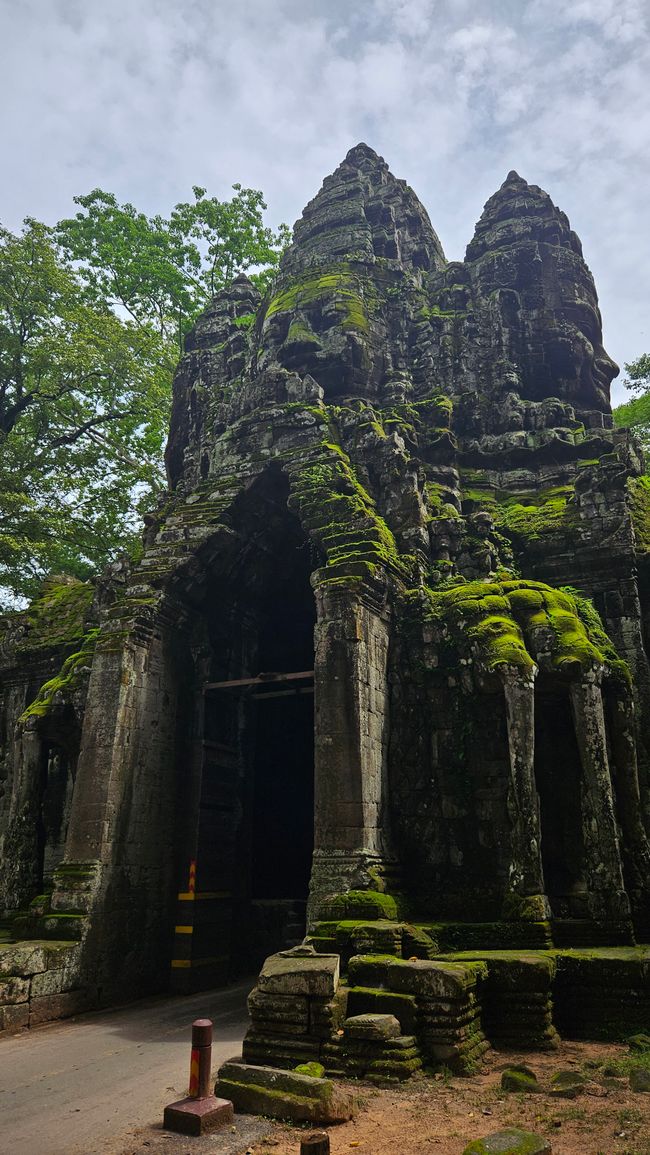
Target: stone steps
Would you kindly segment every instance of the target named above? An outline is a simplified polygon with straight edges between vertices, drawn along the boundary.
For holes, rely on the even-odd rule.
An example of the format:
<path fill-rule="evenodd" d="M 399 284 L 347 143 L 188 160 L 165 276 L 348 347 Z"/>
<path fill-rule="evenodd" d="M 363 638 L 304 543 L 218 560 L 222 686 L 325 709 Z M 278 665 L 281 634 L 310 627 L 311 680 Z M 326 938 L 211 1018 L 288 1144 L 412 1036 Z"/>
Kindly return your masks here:
<path fill-rule="evenodd" d="M 554 946 L 561 948 L 630 945 L 629 935 L 622 931 L 615 932 L 611 926 L 601 927 L 591 920 L 585 919 L 557 919 L 552 922 L 552 934 Z"/>

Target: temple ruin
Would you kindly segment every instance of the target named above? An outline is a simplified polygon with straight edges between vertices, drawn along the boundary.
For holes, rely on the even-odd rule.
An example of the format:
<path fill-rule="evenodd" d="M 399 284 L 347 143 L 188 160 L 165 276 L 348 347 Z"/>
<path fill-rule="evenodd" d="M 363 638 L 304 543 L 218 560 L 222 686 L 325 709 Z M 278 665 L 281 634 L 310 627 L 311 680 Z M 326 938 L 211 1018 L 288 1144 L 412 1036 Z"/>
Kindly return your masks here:
<path fill-rule="evenodd" d="M 608 389 L 617 369 L 603 347 L 596 291 L 577 236 L 546 192 L 511 173 L 486 205 L 463 261 L 448 262 L 420 200 L 370 148 L 357 145 L 305 209 L 266 299 L 242 276 L 214 299 L 191 331 L 176 375 L 167 461 L 170 490 L 146 524 L 141 562 L 114 566 L 93 583 L 51 578 L 30 609 L 3 619 L 1 648 L 0 911 L 5 911 L 0 949 L 0 1031 L 159 989 L 194 990 L 260 970 L 244 1053 L 250 1061 L 290 1067 L 316 1057 L 328 1070 L 405 1077 L 425 1061 L 468 1067 L 489 1041 L 552 1047 L 556 1033 L 607 1038 L 649 1022 L 650 900 L 650 667 L 650 487 L 634 437 L 613 427 Z M 376 1045 L 340 1027 L 351 1017 L 386 1011 L 398 1020 L 401 1033 Z"/>

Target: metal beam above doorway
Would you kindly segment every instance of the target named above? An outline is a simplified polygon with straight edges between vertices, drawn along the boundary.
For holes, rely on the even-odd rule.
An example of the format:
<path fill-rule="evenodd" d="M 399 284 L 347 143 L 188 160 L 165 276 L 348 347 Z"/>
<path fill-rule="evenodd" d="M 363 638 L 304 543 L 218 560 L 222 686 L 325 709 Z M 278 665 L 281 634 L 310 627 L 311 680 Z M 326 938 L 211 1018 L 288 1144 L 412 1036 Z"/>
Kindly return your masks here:
<path fill-rule="evenodd" d="M 314 669 L 306 671 L 283 673 L 263 673 L 253 678 L 249 678 L 205 683 L 203 687 L 204 691 L 238 688 L 243 688 L 253 686 L 264 686 L 280 684 L 288 682 L 310 679 L 314 678 Z"/>

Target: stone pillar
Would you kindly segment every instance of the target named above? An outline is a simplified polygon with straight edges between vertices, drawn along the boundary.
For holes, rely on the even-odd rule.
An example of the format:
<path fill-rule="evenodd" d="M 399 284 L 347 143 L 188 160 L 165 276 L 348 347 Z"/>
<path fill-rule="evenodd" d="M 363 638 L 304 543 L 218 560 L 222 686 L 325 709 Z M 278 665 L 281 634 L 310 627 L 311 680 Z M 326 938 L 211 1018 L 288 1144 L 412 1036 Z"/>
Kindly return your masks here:
<path fill-rule="evenodd" d="M 176 789 L 176 676 L 172 628 L 151 614 L 132 625 L 128 635 L 105 632 L 98 642 L 91 673 L 64 861 L 56 872 L 52 908 L 60 913 L 73 908 L 88 915 L 88 931 L 84 946 L 85 969 L 97 973 L 106 999 L 113 997 L 127 984 L 132 994 L 166 983 L 169 969 L 169 936 L 174 860 L 174 829 L 177 811 L 183 800 Z"/>
<path fill-rule="evenodd" d="M 110 858 L 132 746 L 143 720 L 139 700 L 146 681 L 148 646 L 134 643 L 128 638 L 118 651 L 99 645 L 93 663 L 87 701 L 71 816 L 66 845 L 66 860 L 79 862 L 104 861 Z"/>
<path fill-rule="evenodd" d="M 650 897 L 648 893 L 648 880 L 650 876 L 650 848 L 644 825 L 637 763 L 635 710 L 631 690 L 623 683 L 609 684 L 606 690 L 607 717 L 611 747 L 612 769 L 616 793 L 617 812 L 622 832 L 622 850 L 626 884 L 631 903 L 637 938 L 646 942 L 650 933 Z"/>
<path fill-rule="evenodd" d="M 385 855 L 385 802 L 388 720 L 388 692 L 387 671 L 389 631 L 388 617 L 349 591 L 332 592 L 325 587 L 317 588 L 317 624 L 315 630 L 315 788 L 314 855 L 310 891 L 310 918 L 316 918 L 320 896 L 358 887 L 377 889 Z"/>
<path fill-rule="evenodd" d="M 17 909 L 31 900 L 40 884 L 38 856 L 38 828 L 42 792 L 41 781 L 42 740 L 39 732 L 37 719 L 30 719 L 26 724 L 16 723 L 11 717 L 15 730 L 11 740 L 11 776 L 8 782 L 11 791 L 4 828 L 0 842 L 0 908 Z"/>
<path fill-rule="evenodd" d="M 589 892 L 589 909 L 594 920 L 624 933 L 630 924 L 630 907 L 624 885 L 608 758 L 604 712 L 599 675 L 593 673 L 571 684 L 571 701 L 582 768 L 582 807 L 586 873 Z"/>
<path fill-rule="evenodd" d="M 640 789 L 641 810 L 647 835 L 650 837 L 650 742 L 646 726 L 639 723 L 650 714 L 650 670 L 643 632 L 643 615 L 636 576 L 628 574 L 620 579 L 615 591 L 605 591 L 605 607 L 604 622 L 606 630 L 620 656 L 628 663 L 632 676 L 632 692 L 636 706 L 636 722 L 637 767 Z"/>
<path fill-rule="evenodd" d="M 502 675 L 506 704 L 510 773 L 508 796 L 508 809 L 511 821 L 511 860 L 508 893 L 504 905 L 504 914 L 534 921 L 543 920 L 549 917 L 550 909 L 545 890 L 541 853 L 541 836 L 540 809 L 535 777 L 534 682 L 536 669 L 529 673 L 510 673 Z"/>

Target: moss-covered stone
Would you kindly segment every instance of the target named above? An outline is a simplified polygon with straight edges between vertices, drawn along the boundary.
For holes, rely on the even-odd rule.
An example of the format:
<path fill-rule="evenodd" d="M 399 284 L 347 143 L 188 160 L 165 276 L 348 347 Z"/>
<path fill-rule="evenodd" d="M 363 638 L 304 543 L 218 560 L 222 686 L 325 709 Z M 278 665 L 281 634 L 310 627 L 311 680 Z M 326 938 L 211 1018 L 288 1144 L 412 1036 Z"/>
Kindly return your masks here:
<path fill-rule="evenodd" d="M 272 297 L 266 309 L 266 320 L 273 318 L 276 314 L 290 312 L 297 309 L 308 310 L 312 307 L 321 306 L 326 302 L 340 314 L 342 328 L 366 333 L 369 328 L 369 311 L 375 307 L 376 289 L 369 279 L 353 271 L 348 262 L 319 271 L 317 275 L 304 275 Z"/>
<path fill-rule="evenodd" d="M 554 487 L 521 499 L 508 498 L 490 507 L 495 524 L 499 529 L 524 545 L 544 540 L 548 536 L 559 533 L 567 534 L 574 533 L 578 519 L 574 498 L 574 490 L 570 487 Z"/>
<path fill-rule="evenodd" d="M 297 1065 L 294 1069 L 296 1073 L 309 1076 L 313 1078 L 322 1078 L 325 1074 L 325 1067 L 320 1063 L 313 1061 L 313 1062 Z"/>
<path fill-rule="evenodd" d="M 650 1034 L 643 1032 L 639 1032 L 630 1036 L 626 1041 L 631 1052 L 647 1052 L 650 1056 Z"/>
<path fill-rule="evenodd" d="M 516 920 L 530 922 L 543 922 L 546 914 L 546 906 L 545 895 L 535 895 L 521 896 L 510 892 L 505 897 L 502 910 L 504 920 Z"/>
<path fill-rule="evenodd" d="M 400 994 L 384 990 L 358 986 L 353 986 L 348 990 L 347 1003 L 347 1009 L 350 1016 L 361 1014 L 386 1014 L 394 1016 L 400 1024 L 402 1034 L 411 1035 L 416 1034 L 417 1020 L 417 1004 L 414 995 Z"/>
<path fill-rule="evenodd" d="M 215 1088 L 215 1095 L 231 1100 L 237 1112 L 265 1115 L 274 1118 L 325 1124 L 348 1121 L 354 1115 L 357 1105 L 356 1100 L 336 1086 L 331 1080 L 316 1077 L 295 1071 L 282 1071 L 269 1067 L 233 1062 L 229 1062 L 220 1067 Z"/>
<path fill-rule="evenodd" d="M 549 1140 L 530 1132 L 515 1128 L 510 1128 L 505 1130 L 493 1133 L 485 1138 L 474 1140 L 464 1148 L 463 1155 L 550 1155 L 552 1149 Z"/>
<path fill-rule="evenodd" d="M 31 604 L 23 616 L 27 626 L 26 632 L 19 644 L 19 649 L 23 651 L 71 645 L 83 638 L 87 628 L 87 619 L 94 593 L 93 584 L 70 578 L 51 577 L 44 582 L 42 592 Z"/>
<path fill-rule="evenodd" d="M 502 1072 L 501 1081 L 501 1087 L 504 1091 L 520 1093 L 541 1093 L 542 1089 L 535 1074 L 530 1068 L 522 1066 L 511 1066 Z"/>
<path fill-rule="evenodd" d="M 43 684 L 34 700 L 26 709 L 20 717 L 21 724 L 32 718 L 42 718 L 51 712 L 58 696 L 65 697 L 71 694 L 79 684 L 85 671 L 89 671 L 93 655 L 99 634 L 99 629 L 92 629 L 84 636 L 81 648 L 66 659 L 58 674 Z"/>
<path fill-rule="evenodd" d="M 583 1092 L 586 1079 L 579 1071 L 568 1069 L 557 1071 L 551 1077 L 549 1091 L 552 1097 L 574 1099 Z"/>
<path fill-rule="evenodd" d="M 630 1088 L 633 1092 L 650 1093 L 650 1069 L 642 1066 L 635 1066 L 630 1070 L 629 1077 L 629 1084 Z"/>
<path fill-rule="evenodd" d="M 356 477 L 349 458 L 336 443 L 323 443 L 320 454 L 292 472 L 290 505 L 299 515 L 303 524 L 321 548 L 326 557 L 320 580 L 328 584 L 338 580 L 354 583 L 371 577 L 381 568 L 387 567 L 397 573 L 405 574 L 406 570 L 391 532 L 383 519 L 377 514 L 375 503 Z"/>
<path fill-rule="evenodd" d="M 650 552 L 650 477 L 645 474 L 638 477 L 630 478 L 627 483 L 629 495 L 629 506 L 635 533 L 636 544 L 639 551 L 645 554 Z"/>
<path fill-rule="evenodd" d="M 322 919 L 339 922 L 345 919 L 366 920 L 378 919 L 393 921 L 397 919 L 398 909 L 396 899 L 388 894 L 377 891 L 365 890 L 352 890 L 329 897 L 322 901 L 320 906 Z"/>
<path fill-rule="evenodd" d="M 486 669 L 495 670 L 501 667 L 514 667 L 526 673 L 537 663 L 567 674 L 615 664 L 618 671 L 618 659 L 602 628 L 578 606 L 575 595 L 534 581 L 505 580 L 462 583 L 442 592 L 419 590 L 418 599 L 428 620 L 439 626 L 456 650 L 464 648 Z"/>

